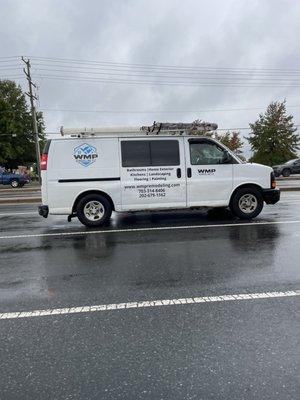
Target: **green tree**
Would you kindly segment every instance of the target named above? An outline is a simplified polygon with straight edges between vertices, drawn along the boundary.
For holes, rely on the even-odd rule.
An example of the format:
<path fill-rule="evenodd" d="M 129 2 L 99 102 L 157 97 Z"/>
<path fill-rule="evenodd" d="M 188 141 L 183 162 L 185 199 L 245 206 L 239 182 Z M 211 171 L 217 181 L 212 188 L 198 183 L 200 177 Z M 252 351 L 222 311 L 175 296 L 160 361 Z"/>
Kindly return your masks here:
<path fill-rule="evenodd" d="M 216 133 L 215 138 L 235 153 L 238 157 L 243 157 L 242 146 L 243 148 L 243 143 L 241 139 L 240 138 L 240 133 L 237 131 L 228 131 L 223 134 L 217 134 Z"/>
<path fill-rule="evenodd" d="M 10 168 L 15 168 L 19 165 L 25 165 L 29 163 L 35 162 L 36 158 L 35 151 L 35 145 L 33 132 L 31 115 L 26 100 L 25 95 L 22 91 L 21 87 L 13 81 L 7 80 L 0 80 L 0 165 Z M 42 113 L 38 112 L 37 117 L 39 136 L 41 142 L 45 141 L 44 132 L 44 123 Z"/>
<path fill-rule="evenodd" d="M 268 106 L 266 111 L 264 114 L 260 114 L 258 120 L 254 123 L 250 125 L 251 130 L 250 135 L 247 139 L 250 143 L 253 154 L 250 161 L 256 162 L 268 165 L 273 165 L 281 163 L 293 158 L 297 157 L 296 150 L 298 149 L 299 137 L 296 133 L 296 129 L 293 122 L 293 116 L 287 114 L 285 101 L 281 102 L 273 102 Z"/>

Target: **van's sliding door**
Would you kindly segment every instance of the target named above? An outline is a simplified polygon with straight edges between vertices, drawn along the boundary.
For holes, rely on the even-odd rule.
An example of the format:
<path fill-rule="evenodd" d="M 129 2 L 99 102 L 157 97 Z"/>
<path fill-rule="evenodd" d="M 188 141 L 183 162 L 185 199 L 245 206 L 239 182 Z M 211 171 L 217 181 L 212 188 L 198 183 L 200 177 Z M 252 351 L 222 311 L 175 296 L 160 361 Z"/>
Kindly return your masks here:
<path fill-rule="evenodd" d="M 186 207 L 186 174 L 183 139 L 182 138 L 168 137 L 154 138 L 149 137 L 145 138 L 120 138 L 121 172 L 122 210 L 156 209 L 171 208 L 181 208 Z"/>

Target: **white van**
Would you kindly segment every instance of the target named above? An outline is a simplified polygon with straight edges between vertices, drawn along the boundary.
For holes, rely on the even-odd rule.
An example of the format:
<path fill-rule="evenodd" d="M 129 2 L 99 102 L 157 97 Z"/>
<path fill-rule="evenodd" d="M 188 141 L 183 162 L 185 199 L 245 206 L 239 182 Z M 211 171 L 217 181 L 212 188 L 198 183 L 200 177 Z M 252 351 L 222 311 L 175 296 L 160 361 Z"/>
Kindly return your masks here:
<path fill-rule="evenodd" d="M 272 168 L 263 165 L 244 163 L 226 147 L 212 138 L 179 133 L 163 131 L 156 135 L 138 130 L 107 129 L 100 131 L 83 132 L 57 139 L 48 140 L 41 158 L 42 182 L 42 204 L 39 208 L 39 214 L 46 218 L 50 214 L 68 215 L 68 220 L 76 216 L 83 224 L 90 227 L 100 226 L 108 221 L 112 212 L 177 209 L 211 207 L 229 207 L 236 216 L 243 219 L 255 218 L 261 212 L 264 203 L 274 204 L 280 200 L 280 192 L 277 188 Z"/>

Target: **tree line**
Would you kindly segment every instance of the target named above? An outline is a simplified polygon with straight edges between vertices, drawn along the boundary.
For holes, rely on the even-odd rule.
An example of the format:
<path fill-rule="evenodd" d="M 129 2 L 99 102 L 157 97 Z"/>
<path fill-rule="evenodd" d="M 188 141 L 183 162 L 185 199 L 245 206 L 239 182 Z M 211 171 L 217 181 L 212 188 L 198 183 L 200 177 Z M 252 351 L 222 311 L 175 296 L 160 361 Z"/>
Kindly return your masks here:
<path fill-rule="evenodd" d="M 22 91 L 21 87 L 11 80 L 0 80 L 0 166 L 4 166 L 7 168 L 15 168 L 19 165 L 27 165 L 35 162 L 35 149 L 34 136 L 32 132 L 32 119 L 25 95 Z M 249 142 L 252 151 L 252 155 L 249 161 L 261 163 L 270 166 L 284 162 L 297 157 L 297 151 L 299 148 L 299 137 L 293 121 L 293 116 L 288 114 L 286 108 L 286 101 L 281 102 L 273 102 L 269 105 L 264 113 L 260 114 L 257 120 L 253 123 L 249 123 L 250 131 L 249 136 L 244 138 Z M 228 131 L 222 134 L 217 133 L 213 136 L 243 159 L 243 141 L 239 131 Z M 38 112 L 37 117 L 39 136 L 42 148 L 45 139 L 45 126 L 42 112 Z"/>

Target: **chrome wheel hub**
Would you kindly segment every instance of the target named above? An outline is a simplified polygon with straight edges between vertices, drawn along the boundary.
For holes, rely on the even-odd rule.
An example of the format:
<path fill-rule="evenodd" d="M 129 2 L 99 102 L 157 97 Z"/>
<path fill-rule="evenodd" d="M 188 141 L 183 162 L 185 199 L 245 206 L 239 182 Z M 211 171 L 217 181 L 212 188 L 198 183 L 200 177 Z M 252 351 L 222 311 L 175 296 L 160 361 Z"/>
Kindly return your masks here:
<path fill-rule="evenodd" d="M 87 219 L 91 221 L 98 221 L 102 219 L 105 213 L 105 209 L 102 203 L 98 202 L 100 201 L 90 201 L 85 205 L 84 210 L 84 214 Z"/>
<path fill-rule="evenodd" d="M 255 211 L 258 205 L 258 202 L 256 197 L 252 194 L 244 194 L 240 199 L 238 204 L 240 209 L 243 213 L 249 214 Z"/>

